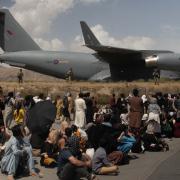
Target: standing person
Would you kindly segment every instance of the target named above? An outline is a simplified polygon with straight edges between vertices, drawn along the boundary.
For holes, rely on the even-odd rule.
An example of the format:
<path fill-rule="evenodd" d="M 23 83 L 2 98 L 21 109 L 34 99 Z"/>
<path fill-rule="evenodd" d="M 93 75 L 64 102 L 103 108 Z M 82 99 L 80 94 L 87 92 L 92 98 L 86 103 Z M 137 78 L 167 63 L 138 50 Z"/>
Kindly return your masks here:
<path fill-rule="evenodd" d="M 0 85 L 0 97 L 3 97 L 3 89 Z"/>
<path fill-rule="evenodd" d="M 87 109 L 86 110 L 86 121 L 87 123 L 91 123 L 93 120 L 93 102 L 90 96 L 90 92 L 87 92 L 85 98 L 84 98 L 86 105 Z"/>
<path fill-rule="evenodd" d="M 5 108 L 4 101 L 3 97 L 0 96 L 0 127 L 3 126 L 4 126 L 3 112 Z"/>
<path fill-rule="evenodd" d="M 70 119 L 69 108 L 68 96 L 68 92 L 63 98 L 63 110 L 62 108 L 63 119 L 69 123 L 70 123 Z"/>
<path fill-rule="evenodd" d="M 26 114 L 25 112 L 25 117 L 24 121 L 25 127 L 28 121 L 28 116 L 29 112 L 31 109 L 35 104 L 34 99 L 33 101 L 33 96 L 31 95 L 27 95 L 26 97 L 25 95 L 24 103 L 24 107 Z"/>
<path fill-rule="evenodd" d="M 62 116 L 63 102 L 62 98 L 58 95 L 56 98 L 55 102 L 56 110 L 56 118 L 57 120 L 61 120 Z"/>
<path fill-rule="evenodd" d="M 5 102 L 5 108 L 4 117 L 5 127 L 8 128 L 9 128 L 13 119 L 13 112 L 15 103 L 14 94 L 13 92 L 9 92 L 7 98 Z"/>
<path fill-rule="evenodd" d="M 141 98 L 140 96 L 139 98 L 139 91 L 136 89 L 134 89 L 133 92 L 133 97 L 129 98 L 130 111 L 129 116 L 129 128 L 133 129 L 138 131 L 140 129 L 142 116 L 143 116 L 143 102 Z"/>
<path fill-rule="evenodd" d="M 83 94 L 81 93 L 80 92 L 79 96 L 75 101 L 75 125 L 79 128 L 83 128 L 85 126 L 86 122 L 86 118 L 85 113 L 86 107 L 85 100 L 83 98 Z"/>
<path fill-rule="evenodd" d="M 20 69 L 17 75 L 18 80 L 19 84 L 23 83 L 23 77 L 24 75 L 22 69 Z"/>
<path fill-rule="evenodd" d="M 153 76 L 155 85 L 159 85 L 160 73 L 161 72 L 157 69 L 155 69 L 153 73 Z"/>
<path fill-rule="evenodd" d="M 127 110 L 127 100 L 125 99 L 125 95 L 122 93 L 121 93 L 118 99 L 117 100 L 117 101 L 116 105 L 119 112 L 121 115 L 122 111 L 124 111 L 126 108 Z"/>
<path fill-rule="evenodd" d="M 98 111 L 97 102 L 96 98 L 93 96 L 91 97 L 92 101 L 93 106 L 92 104 L 93 108 L 93 117 L 95 112 L 96 113 Z"/>
<path fill-rule="evenodd" d="M 74 120 L 74 99 L 72 97 L 71 93 L 69 93 L 67 94 L 68 100 L 68 109 L 70 116 L 70 120 Z"/>
<path fill-rule="evenodd" d="M 116 106 L 116 101 L 115 94 L 113 93 L 109 101 L 110 107 L 112 110 L 113 112 L 115 110 Z"/>
<path fill-rule="evenodd" d="M 141 97 L 139 97 L 139 91 L 136 89 L 134 89 L 133 92 L 133 97 L 129 98 L 130 111 L 129 114 L 129 129 L 135 134 L 136 142 L 133 146 L 132 151 L 133 152 L 138 153 L 142 151 L 141 145 L 140 130 L 142 118 L 144 109 L 143 106 L 143 101 Z"/>
<path fill-rule="evenodd" d="M 176 118 L 179 123 L 180 119 L 180 93 L 176 96 L 176 100 L 175 98 L 173 105 L 173 108 L 176 113 Z"/>
<path fill-rule="evenodd" d="M 118 98 L 116 104 L 118 119 L 120 117 L 123 112 L 124 115 L 124 113 L 127 109 L 127 100 L 125 99 L 125 95 L 122 93 L 121 93 Z"/>
<path fill-rule="evenodd" d="M 66 75 L 66 77 L 68 81 L 72 81 L 73 79 L 73 71 L 71 67 L 67 72 Z"/>

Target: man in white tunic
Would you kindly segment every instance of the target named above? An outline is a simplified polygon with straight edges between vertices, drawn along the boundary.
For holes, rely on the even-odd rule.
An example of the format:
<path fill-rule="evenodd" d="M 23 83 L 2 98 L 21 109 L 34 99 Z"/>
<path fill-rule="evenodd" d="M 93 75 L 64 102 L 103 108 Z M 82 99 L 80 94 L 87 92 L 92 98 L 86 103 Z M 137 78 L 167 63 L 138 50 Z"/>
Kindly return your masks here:
<path fill-rule="evenodd" d="M 81 93 L 80 92 L 79 96 L 75 101 L 75 125 L 80 128 L 84 128 L 86 122 L 85 115 L 86 106 L 85 101 L 83 98 L 83 94 Z"/>

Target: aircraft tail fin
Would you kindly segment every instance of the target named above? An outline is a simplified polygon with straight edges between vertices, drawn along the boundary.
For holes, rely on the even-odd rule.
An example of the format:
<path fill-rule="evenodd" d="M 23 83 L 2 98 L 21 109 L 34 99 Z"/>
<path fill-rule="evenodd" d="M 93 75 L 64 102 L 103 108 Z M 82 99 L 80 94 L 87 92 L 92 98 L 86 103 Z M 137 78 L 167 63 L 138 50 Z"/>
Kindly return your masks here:
<path fill-rule="evenodd" d="M 11 14 L 8 9 L 0 9 L 0 47 L 6 52 L 24 51 L 33 50 L 40 50 L 40 48 L 33 40 L 29 35 L 19 24 L 14 18 Z"/>
<path fill-rule="evenodd" d="M 80 22 L 83 35 L 86 47 L 87 46 L 98 46 L 102 45 L 100 43 L 95 36 L 89 27 L 86 23 L 87 22 L 82 21 Z"/>

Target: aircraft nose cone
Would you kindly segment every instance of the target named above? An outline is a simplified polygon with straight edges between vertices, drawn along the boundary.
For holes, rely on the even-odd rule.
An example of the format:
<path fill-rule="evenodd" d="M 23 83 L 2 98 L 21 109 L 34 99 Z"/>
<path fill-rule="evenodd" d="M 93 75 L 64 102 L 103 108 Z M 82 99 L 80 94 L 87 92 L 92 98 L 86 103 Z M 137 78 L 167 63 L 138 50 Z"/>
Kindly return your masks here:
<path fill-rule="evenodd" d="M 145 62 L 147 67 L 157 67 L 157 65 L 159 58 L 157 55 L 154 55 L 150 56 L 146 58 L 145 57 Z"/>

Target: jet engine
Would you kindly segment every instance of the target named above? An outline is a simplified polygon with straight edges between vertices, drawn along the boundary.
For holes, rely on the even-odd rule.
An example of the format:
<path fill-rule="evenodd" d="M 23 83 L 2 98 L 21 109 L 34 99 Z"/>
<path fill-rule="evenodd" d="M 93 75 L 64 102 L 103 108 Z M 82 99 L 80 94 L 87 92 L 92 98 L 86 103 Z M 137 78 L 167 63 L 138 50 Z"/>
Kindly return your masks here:
<path fill-rule="evenodd" d="M 145 60 L 146 67 L 152 67 L 160 69 L 165 70 L 180 71 L 180 54 L 172 53 L 165 53 L 163 54 L 159 54 L 146 57 Z"/>

